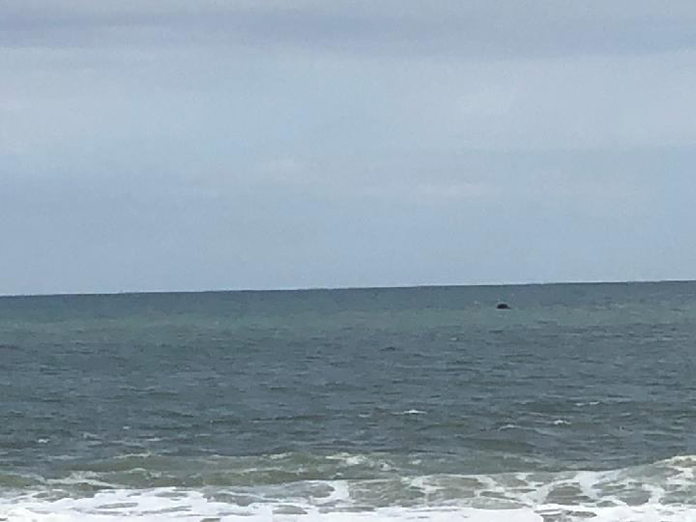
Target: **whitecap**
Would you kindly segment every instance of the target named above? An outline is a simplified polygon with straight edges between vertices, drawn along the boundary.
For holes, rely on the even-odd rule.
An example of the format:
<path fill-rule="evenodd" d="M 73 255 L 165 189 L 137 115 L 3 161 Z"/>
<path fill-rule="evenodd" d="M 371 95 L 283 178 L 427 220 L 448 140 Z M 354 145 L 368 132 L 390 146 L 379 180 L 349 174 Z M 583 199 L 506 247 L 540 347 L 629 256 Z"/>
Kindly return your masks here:
<path fill-rule="evenodd" d="M 402 411 L 394 414 L 398 415 L 424 415 L 428 412 L 416 409 L 409 409 L 411 410 L 409 410 Z"/>
<path fill-rule="evenodd" d="M 579 407 L 594 406 L 601 404 L 601 401 L 590 401 L 586 402 L 577 402 L 576 401 L 575 406 Z"/>

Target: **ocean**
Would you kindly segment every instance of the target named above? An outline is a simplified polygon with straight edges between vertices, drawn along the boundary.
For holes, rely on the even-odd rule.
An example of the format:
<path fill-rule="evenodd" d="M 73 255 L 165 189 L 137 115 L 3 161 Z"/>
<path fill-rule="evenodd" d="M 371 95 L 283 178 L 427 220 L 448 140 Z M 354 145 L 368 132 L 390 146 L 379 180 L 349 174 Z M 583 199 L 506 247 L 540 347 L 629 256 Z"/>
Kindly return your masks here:
<path fill-rule="evenodd" d="M 628 521 L 696 521 L 696 282 L 597 284 L 95 295 L 0 298 L 0 521 L 142 520 L 163 521 L 509 521 L 513 522 Z M 498 302 L 509 303 L 510 310 L 497 310 Z"/>

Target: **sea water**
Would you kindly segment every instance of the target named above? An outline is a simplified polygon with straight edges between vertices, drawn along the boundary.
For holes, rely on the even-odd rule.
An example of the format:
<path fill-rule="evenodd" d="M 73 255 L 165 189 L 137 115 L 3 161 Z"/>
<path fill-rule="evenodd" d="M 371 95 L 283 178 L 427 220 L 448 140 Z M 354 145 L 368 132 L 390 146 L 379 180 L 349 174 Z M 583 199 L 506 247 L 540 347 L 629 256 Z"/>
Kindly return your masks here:
<path fill-rule="evenodd" d="M 136 520 L 227 521 L 516 521 L 696 521 L 696 283 L 653 283 L 292 291 L 98 295 L 0 298 L 0 521 Z M 496 310 L 498 302 L 509 303 L 511 310 Z"/>

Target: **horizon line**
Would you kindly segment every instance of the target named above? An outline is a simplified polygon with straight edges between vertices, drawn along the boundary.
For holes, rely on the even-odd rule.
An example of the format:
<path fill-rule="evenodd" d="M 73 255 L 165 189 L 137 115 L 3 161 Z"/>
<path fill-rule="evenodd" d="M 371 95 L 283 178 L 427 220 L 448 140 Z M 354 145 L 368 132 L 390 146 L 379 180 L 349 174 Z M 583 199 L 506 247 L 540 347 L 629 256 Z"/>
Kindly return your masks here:
<path fill-rule="evenodd" d="M 696 279 L 647 279 L 643 280 L 584 280 L 540 282 L 515 282 L 493 283 L 488 282 L 457 284 L 407 284 L 390 286 L 386 285 L 356 286 L 321 286 L 270 288 L 207 289 L 197 290 L 133 290 L 102 292 L 67 292 L 45 293 L 0 294 L 0 299 L 9 298 L 64 297 L 113 296 L 145 295 L 233 293 L 295 292 L 358 290 L 401 290 L 425 288 L 455 288 L 500 287 L 513 286 L 518 287 L 529 286 L 580 285 L 645 284 L 674 283 L 694 283 Z"/>

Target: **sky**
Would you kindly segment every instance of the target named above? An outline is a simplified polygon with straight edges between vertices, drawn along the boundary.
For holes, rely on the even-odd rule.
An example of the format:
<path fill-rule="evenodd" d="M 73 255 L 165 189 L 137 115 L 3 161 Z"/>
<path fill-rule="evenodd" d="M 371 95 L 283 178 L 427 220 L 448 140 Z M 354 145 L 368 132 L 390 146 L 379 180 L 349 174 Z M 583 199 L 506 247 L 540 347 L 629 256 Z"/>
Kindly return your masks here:
<path fill-rule="evenodd" d="M 696 3 L 691 0 L 572 0 L 497 1 L 326 0 L 122 0 L 113 3 L 90 0 L 1 0 L 0 15 L 0 294 L 70 293 L 677 279 L 696 279 Z"/>

